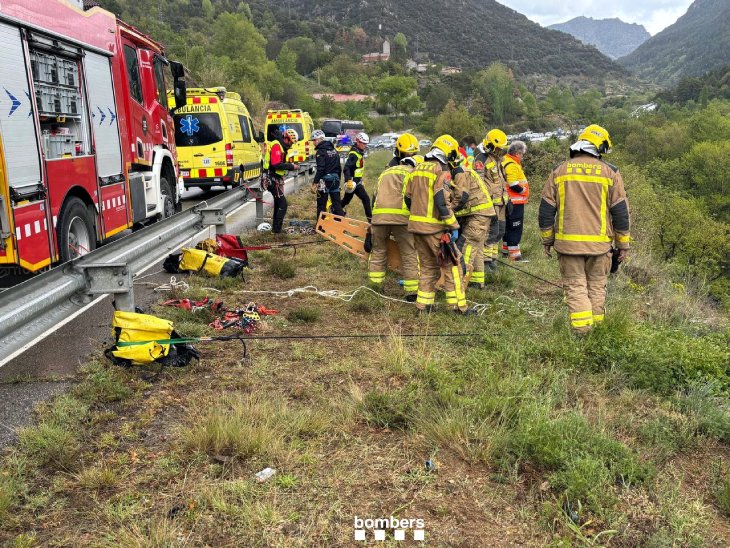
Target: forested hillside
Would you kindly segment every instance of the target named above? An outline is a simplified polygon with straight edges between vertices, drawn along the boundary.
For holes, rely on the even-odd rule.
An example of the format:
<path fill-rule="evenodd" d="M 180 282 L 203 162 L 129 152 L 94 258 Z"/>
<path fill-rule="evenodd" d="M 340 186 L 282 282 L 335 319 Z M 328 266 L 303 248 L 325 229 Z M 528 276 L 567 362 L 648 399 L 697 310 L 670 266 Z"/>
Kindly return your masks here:
<path fill-rule="evenodd" d="M 101 4 L 118 13 L 122 12 L 135 19 L 160 16 L 173 32 L 185 34 L 185 30 L 200 28 L 200 18 L 227 12 L 253 14 L 252 21 L 270 43 L 269 52 L 275 55 L 287 39 L 303 36 L 333 44 L 351 42 L 363 52 L 378 51 L 383 38 L 402 33 L 411 45 L 410 54 L 418 54 L 434 62 L 459 66 L 485 66 L 496 61 L 503 62 L 518 74 L 548 74 L 556 76 L 573 75 L 602 78 L 605 74 L 620 75 L 624 70 L 592 47 L 544 28 L 493 0 L 464 0 L 456 4 L 440 0 L 374 0 L 366 2 L 342 2 L 334 0 L 314 0 L 288 1 L 257 0 L 242 2 L 238 0 L 160 0 L 152 10 L 143 0 L 101 0 Z M 360 28 L 359 34 L 348 35 L 348 27 Z"/>
<path fill-rule="evenodd" d="M 726 0 L 695 0 L 686 13 L 673 24 L 648 40 L 630 54 L 620 59 L 619 63 L 638 75 L 655 81 L 664 85 L 675 82 L 684 76 L 697 76 L 730 62 L 730 2 Z"/>
<path fill-rule="evenodd" d="M 617 18 L 607 19 L 594 19 L 590 17 L 581 16 L 562 23 L 551 25 L 547 28 L 567 33 L 583 42 L 594 46 L 603 53 L 613 59 L 627 55 L 652 36 L 647 31 L 641 24 L 627 23 Z"/>

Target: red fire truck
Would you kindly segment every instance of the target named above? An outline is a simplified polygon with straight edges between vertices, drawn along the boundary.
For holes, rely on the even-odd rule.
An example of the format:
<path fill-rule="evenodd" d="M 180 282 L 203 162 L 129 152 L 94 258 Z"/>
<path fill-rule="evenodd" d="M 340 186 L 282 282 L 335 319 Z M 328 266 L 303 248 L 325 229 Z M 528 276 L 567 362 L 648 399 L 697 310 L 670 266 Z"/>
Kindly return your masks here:
<path fill-rule="evenodd" d="M 186 99 L 182 65 L 167 61 L 161 45 L 101 8 L 84 9 L 83 0 L 1 0 L 0 5 L 0 269 L 33 272 L 87 253 L 106 239 L 126 229 L 174 214 L 184 187 L 178 173 L 173 120 L 167 106 L 165 71 L 170 66 L 180 106 Z"/>

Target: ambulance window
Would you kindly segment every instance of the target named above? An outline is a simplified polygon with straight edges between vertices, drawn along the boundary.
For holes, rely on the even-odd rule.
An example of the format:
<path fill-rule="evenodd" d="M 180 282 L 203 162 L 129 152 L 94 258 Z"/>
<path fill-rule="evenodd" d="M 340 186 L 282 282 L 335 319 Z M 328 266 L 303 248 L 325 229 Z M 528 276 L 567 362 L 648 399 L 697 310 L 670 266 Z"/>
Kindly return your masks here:
<path fill-rule="evenodd" d="M 141 104 L 143 104 L 143 97 L 142 88 L 136 49 L 133 48 L 127 45 L 124 45 L 124 49 L 131 94 L 134 99 Z"/>
<path fill-rule="evenodd" d="M 155 77 L 158 95 L 158 101 L 162 106 L 167 106 L 166 95 L 165 79 L 164 74 L 164 63 L 159 56 L 155 56 L 154 61 L 154 67 Z"/>
<path fill-rule="evenodd" d="M 239 116 L 239 120 L 244 142 L 251 142 L 251 134 L 249 128 L 248 119 L 244 116 Z"/>
<path fill-rule="evenodd" d="M 175 139 L 176 145 L 180 147 L 189 146 L 204 146 L 216 143 L 223 139 L 223 134 L 220 119 L 220 115 L 216 113 L 192 113 L 190 114 L 178 114 L 174 115 L 175 130 Z"/>

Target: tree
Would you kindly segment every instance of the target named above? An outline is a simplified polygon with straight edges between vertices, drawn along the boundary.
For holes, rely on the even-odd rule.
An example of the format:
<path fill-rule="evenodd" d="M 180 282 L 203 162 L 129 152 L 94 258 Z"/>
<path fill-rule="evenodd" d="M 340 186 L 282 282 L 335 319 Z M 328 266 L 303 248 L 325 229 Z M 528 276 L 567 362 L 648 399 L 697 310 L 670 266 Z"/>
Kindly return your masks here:
<path fill-rule="evenodd" d="M 452 92 L 450 87 L 444 84 L 438 83 L 426 89 L 425 97 L 426 110 L 433 115 L 440 113 L 452 97 Z"/>
<path fill-rule="evenodd" d="M 482 135 L 484 131 L 483 125 L 477 117 L 471 115 L 463 105 L 457 105 L 453 99 L 449 101 L 437 118 L 434 127 L 436 135 L 448 134 L 458 139 L 468 135 Z"/>
<path fill-rule="evenodd" d="M 308 75 L 314 71 L 318 64 L 318 55 L 317 48 L 314 41 L 310 38 L 302 36 L 290 39 L 285 42 L 284 47 L 287 47 L 297 55 L 296 65 L 296 69 L 299 74 Z"/>
<path fill-rule="evenodd" d="M 390 107 L 395 113 L 407 115 L 420 106 L 420 101 L 416 95 L 417 83 L 414 78 L 403 76 L 389 76 L 380 80 L 376 87 L 377 101 L 380 108 L 386 112 Z"/>
<path fill-rule="evenodd" d="M 476 83 L 481 93 L 486 97 L 491 108 L 491 112 L 492 120 L 498 124 L 503 124 L 514 112 L 516 107 L 514 98 L 516 85 L 512 74 L 510 70 L 500 63 L 493 63 L 485 70 L 480 72 L 476 79 Z"/>
<path fill-rule="evenodd" d="M 297 71 L 297 53 L 291 50 L 286 43 L 282 48 L 278 56 L 276 63 L 280 72 L 286 76 L 291 77 L 295 75 Z"/>
<path fill-rule="evenodd" d="M 391 44 L 391 57 L 395 62 L 400 63 L 404 63 L 407 58 L 407 52 L 408 42 L 406 37 L 403 33 L 399 32 L 394 37 Z"/>

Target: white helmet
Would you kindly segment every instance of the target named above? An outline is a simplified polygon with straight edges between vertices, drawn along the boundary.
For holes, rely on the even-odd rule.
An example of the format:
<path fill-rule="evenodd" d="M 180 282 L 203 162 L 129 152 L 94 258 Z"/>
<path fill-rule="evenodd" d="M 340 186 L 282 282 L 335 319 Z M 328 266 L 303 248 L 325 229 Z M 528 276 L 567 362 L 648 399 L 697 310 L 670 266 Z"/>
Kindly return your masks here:
<path fill-rule="evenodd" d="M 272 225 L 266 222 L 262 222 L 257 226 L 257 230 L 260 232 L 267 232 L 272 230 Z"/>
<path fill-rule="evenodd" d="M 312 140 L 323 139 L 325 138 L 325 133 L 321 130 L 317 129 L 312 132 L 311 137 Z"/>
<path fill-rule="evenodd" d="M 359 133 L 358 133 L 355 139 L 355 140 L 360 142 L 366 145 L 368 145 L 370 141 L 369 137 L 366 133 L 362 132 L 361 132 Z"/>

